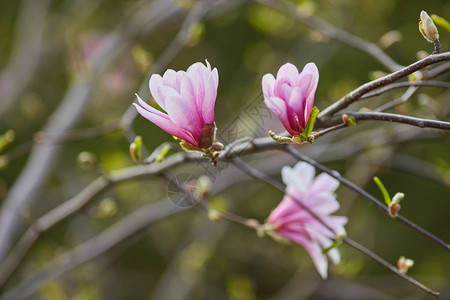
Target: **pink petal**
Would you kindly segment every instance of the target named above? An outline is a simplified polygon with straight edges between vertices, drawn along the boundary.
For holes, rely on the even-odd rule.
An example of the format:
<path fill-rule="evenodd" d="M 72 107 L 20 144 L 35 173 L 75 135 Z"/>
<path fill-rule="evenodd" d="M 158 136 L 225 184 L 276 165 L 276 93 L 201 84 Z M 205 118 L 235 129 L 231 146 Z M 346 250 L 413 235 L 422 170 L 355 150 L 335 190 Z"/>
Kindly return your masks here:
<path fill-rule="evenodd" d="M 288 104 L 291 109 L 295 114 L 297 118 L 290 118 L 290 120 L 294 119 L 295 123 L 290 125 L 295 128 L 298 132 L 300 132 L 305 128 L 306 124 L 306 122 L 304 118 L 304 108 L 306 99 L 304 97 L 304 91 L 305 90 L 300 87 L 295 87 L 292 92 L 289 98 L 288 103 Z"/>
<path fill-rule="evenodd" d="M 196 95 L 194 89 L 194 87 L 189 77 L 185 74 L 181 81 L 180 88 L 180 94 L 182 98 L 186 100 L 188 105 L 191 109 L 190 111 L 194 114 L 195 114 L 195 120 L 196 118 L 199 122 L 198 126 L 203 127 L 204 121 L 203 123 L 203 118 L 200 111 L 198 110 L 200 109 L 197 105 Z"/>
<path fill-rule="evenodd" d="M 322 192 L 313 194 L 308 191 L 308 196 L 304 197 L 306 198 L 305 204 L 317 214 L 329 214 L 333 213 L 338 210 L 340 206 L 339 202 L 335 199 L 335 195 L 329 192 Z"/>
<path fill-rule="evenodd" d="M 141 115 L 168 133 L 181 139 L 187 141 L 191 143 L 196 143 L 191 134 L 173 124 L 167 115 L 163 114 L 155 109 L 155 111 L 149 111 L 145 109 L 134 103 L 133 104 Z"/>
<path fill-rule="evenodd" d="M 275 97 L 269 97 L 271 98 L 266 98 L 264 99 L 264 103 L 270 111 L 272 111 L 279 119 L 285 128 L 292 136 L 298 134 L 295 130 L 291 128 L 290 123 L 288 117 L 288 113 L 287 109 L 286 104 L 281 98 Z"/>
<path fill-rule="evenodd" d="M 277 74 L 277 80 L 282 79 L 280 78 L 287 79 L 292 87 L 293 86 L 294 86 L 297 81 L 298 76 L 299 74 L 298 70 L 296 66 L 290 63 L 285 63 L 287 64 L 282 65 L 278 71 Z"/>
<path fill-rule="evenodd" d="M 289 94 L 286 90 L 287 87 L 291 87 L 292 86 L 290 83 L 288 78 L 277 78 L 275 82 L 274 89 L 274 96 L 283 99 L 286 103 L 288 100 L 290 95 L 290 91 Z"/>
<path fill-rule="evenodd" d="M 173 94 L 166 95 L 166 110 L 170 119 L 175 125 L 184 129 L 191 133 L 196 140 L 198 140 L 200 133 L 202 129 L 202 125 L 198 119 L 198 114 L 195 107 L 190 106 L 188 102 L 179 95 L 175 93 L 171 93 Z"/>
<path fill-rule="evenodd" d="M 218 72 L 215 67 L 210 74 L 205 86 L 205 95 L 202 108 L 202 113 L 204 122 L 211 125 L 214 121 L 214 114 L 215 102 L 217 97 L 218 79 Z"/>
<path fill-rule="evenodd" d="M 307 86 L 305 94 L 306 98 L 305 119 L 307 120 L 314 105 L 314 99 L 319 79 L 319 72 L 316 65 L 313 63 L 307 63 L 304 68 L 300 74 L 299 79 L 297 85 L 303 86 L 303 85 Z M 306 82 L 306 78 L 309 80 Z"/>
<path fill-rule="evenodd" d="M 135 93 L 135 95 L 137 98 L 140 105 L 145 109 L 156 114 L 163 116 L 167 116 L 167 115 L 154 108 L 148 104 L 143 100 L 141 99 L 137 93 Z"/>
<path fill-rule="evenodd" d="M 301 235 L 288 232 L 283 234 L 279 232 L 281 234 L 292 241 L 303 246 L 308 252 L 311 257 L 316 268 L 318 272 L 323 279 L 327 279 L 327 274 L 328 264 L 326 256 L 322 254 L 322 250 L 320 246 L 316 243 L 308 239 Z"/>
<path fill-rule="evenodd" d="M 297 190 L 301 192 L 305 193 L 313 181 L 315 173 L 315 168 L 305 162 L 301 162 L 296 164 L 293 168 L 287 166 L 283 167 L 281 172 L 283 181 L 288 187 L 291 186 Z"/>
<path fill-rule="evenodd" d="M 163 79 L 160 75 L 156 74 L 153 74 L 150 79 L 149 84 L 150 91 L 154 99 L 158 104 L 161 108 L 165 110 L 165 104 L 164 95 L 159 94 L 159 87 L 164 85 L 163 84 Z"/>
<path fill-rule="evenodd" d="M 262 87 L 264 98 L 269 98 L 274 96 L 275 79 L 273 75 L 271 74 L 265 74 L 262 79 Z"/>
<path fill-rule="evenodd" d="M 278 205 L 271 213 L 268 218 L 268 222 L 272 224 L 281 224 L 285 223 L 284 218 L 285 218 L 289 215 L 294 213 L 298 211 L 299 208 L 291 198 L 290 196 L 285 195 L 281 202 Z"/>
<path fill-rule="evenodd" d="M 168 69 L 164 74 L 162 78 L 163 78 L 163 85 L 166 86 L 170 87 L 179 92 L 180 84 L 184 72 L 183 71 L 179 71 L 177 72 L 171 69 Z"/>
<path fill-rule="evenodd" d="M 312 193 L 321 192 L 327 191 L 325 192 L 333 192 L 337 189 L 339 185 L 339 181 L 333 177 L 325 173 L 322 173 L 316 177 L 310 189 L 311 194 Z"/>
<path fill-rule="evenodd" d="M 196 97 L 196 102 L 197 102 L 196 106 L 200 108 L 203 108 L 203 103 L 205 96 L 205 84 L 208 79 L 209 75 L 209 72 L 207 68 L 201 63 L 195 63 L 189 67 L 186 73 L 188 77 L 189 77 L 193 85 Z M 205 73 L 208 72 L 207 74 Z"/>

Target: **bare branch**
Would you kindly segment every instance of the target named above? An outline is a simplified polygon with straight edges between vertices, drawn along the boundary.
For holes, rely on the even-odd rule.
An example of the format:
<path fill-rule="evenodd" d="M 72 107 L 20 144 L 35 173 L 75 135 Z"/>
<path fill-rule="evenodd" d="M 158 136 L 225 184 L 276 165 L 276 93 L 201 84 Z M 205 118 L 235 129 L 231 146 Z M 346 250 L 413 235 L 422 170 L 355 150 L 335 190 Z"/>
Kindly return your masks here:
<path fill-rule="evenodd" d="M 443 61 L 450 60 L 450 52 L 446 52 L 438 54 L 431 55 L 408 66 L 391 74 L 385 76 L 362 85 L 348 94 L 343 97 L 339 100 L 326 108 L 320 112 L 319 117 L 323 119 L 331 116 L 337 112 L 347 107 L 354 102 L 359 100 L 363 95 L 368 93 L 380 87 L 387 85 L 405 77 L 413 73 L 430 65 Z"/>
<path fill-rule="evenodd" d="M 410 87 L 404 92 L 400 98 L 396 99 L 395 99 L 384 104 L 375 109 L 374 110 L 374 111 L 379 112 L 385 111 L 392 108 L 402 104 L 406 102 L 418 91 L 419 87 L 413 86 L 411 87 Z"/>
<path fill-rule="evenodd" d="M 427 292 L 427 293 L 437 297 L 441 294 L 440 293 L 432 290 L 408 275 L 401 272 L 395 267 L 382 258 L 363 246 L 348 238 L 344 238 L 344 242 L 348 245 L 361 252 L 375 261 L 379 263 L 407 281 L 416 286 Z"/>
<path fill-rule="evenodd" d="M 450 130 L 450 122 L 438 121 L 418 118 L 389 113 L 377 112 L 366 112 L 362 113 L 356 112 L 349 112 L 346 114 L 353 116 L 357 120 L 368 120 L 383 121 L 400 123 L 407 124 L 415 126 L 422 128 L 433 128 L 445 130 Z"/>
<path fill-rule="evenodd" d="M 377 96 L 391 90 L 396 89 L 403 87 L 415 87 L 422 86 L 441 87 L 450 88 L 450 83 L 446 82 L 438 81 L 414 81 L 412 82 L 404 82 L 396 83 L 389 85 L 383 87 L 374 91 L 375 92 L 368 93 L 361 97 L 360 99 L 366 99 L 372 97 Z"/>

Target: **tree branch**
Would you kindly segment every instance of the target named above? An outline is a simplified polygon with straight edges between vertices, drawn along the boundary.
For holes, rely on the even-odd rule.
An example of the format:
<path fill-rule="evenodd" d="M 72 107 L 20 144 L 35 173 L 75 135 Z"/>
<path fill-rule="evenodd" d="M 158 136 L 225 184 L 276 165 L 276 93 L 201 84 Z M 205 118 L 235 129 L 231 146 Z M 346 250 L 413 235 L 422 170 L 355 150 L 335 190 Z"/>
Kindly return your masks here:
<path fill-rule="evenodd" d="M 349 112 L 346 114 L 353 116 L 357 120 L 368 120 L 383 121 L 401 123 L 416 126 L 422 128 L 433 128 L 445 130 L 450 130 L 450 122 L 439 121 L 412 117 L 395 114 L 390 113 L 376 112 L 366 112 L 362 113 L 358 112 Z"/>
<path fill-rule="evenodd" d="M 417 87 L 421 86 L 440 87 L 450 88 L 450 83 L 446 82 L 438 81 L 414 81 L 412 82 L 401 82 L 388 85 L 374 91 L 366 94 L 360 98 L 361 100 L 376 96 L 377 96 L 391 90 L 396 89 L 403 87 Z"/>
<path fill-rule="evenodd" d="M 430 65 L 443 61 L 450 60 L 450 52 L 445 52 L 443 53 L 431 55 L 408 66 L 395 72 L 385 76 L 362 85 L 323 110 L 319 113 L 319 117 L 323 119 L 331 116 L 337 112 L 347 107 L 354 102 L 359 100 L 363 95 L 368 93 L 378 88 L 389 84 L 394 82 Z"/>

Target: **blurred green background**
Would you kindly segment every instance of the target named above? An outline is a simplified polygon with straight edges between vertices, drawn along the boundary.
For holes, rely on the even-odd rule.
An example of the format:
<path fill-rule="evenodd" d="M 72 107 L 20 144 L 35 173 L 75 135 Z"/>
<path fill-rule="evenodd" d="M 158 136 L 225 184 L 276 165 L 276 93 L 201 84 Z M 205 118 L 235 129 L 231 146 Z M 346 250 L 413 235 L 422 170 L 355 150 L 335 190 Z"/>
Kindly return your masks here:
<path fill-rule="evenodd" d="M 193 208 L 161 220 L 97 258 L 41 286 L 29 299 L 361 299 L 427 299 L 431 297 L 346 245 L 341 245 L 342 263 L 331 267 L 328 281 L 321 280 L 305 250 L 299 246 L 278 244 L 269 238 L 259 238 L 249 229 L 225 222 L 212 223 L 201 209 Z M 321 75 L 315 103 L 321 109 L 372 78 L 372 71 L 387 71 L 379 62 L 365 53 L 333 40 L 295 20 L 259 3 L 248 1 L 224 1 L 213 8 L 191 28 L 192 34 L 187 43 L 166 67 L 183 71 L 193 63 L 206 59 L 219 70 L 219 88 L 215 111 L 219 133 L 238 118 L 250 127 L 249 135 L 263 135 L 246 113 L 261 101 L 261 77 L 267 73 L 275 73 L 283 63 L 292 62 L 300 68 L 313 60 L 318 66 Z M 0 102 L 8 103 L 0 112 L 0 134 L 13 129 L 15 138 L 0 154 L 3 159 L 20 145 L 31 142 L 49 119 L 73 82 L 86 80 L 94 62 L 93 56 L 108 36 L 123 24 L 132 23 L 146 1 L 40 1 L 1 1 L 0 18 L 0 66 L 1 70 Z M 354 128 L 349 128 L 300 149 L 356 183 L 381 200 L 381 194 L 371 179 L 374 175 L 380 177 L 392 195 L 399 191 L 406 193 L 400 213 L 445 241 L 450 242 L 450 135 L 429 129 L 410 128 L 406 125 L 366 122 Z M 118 48 L 119 53 L 94 80 L 92 92 L 74 128 L 80 129 L 111 124 L 120 119 L 132 102 L 146 75 L 176 35 L 193 2 L 175 1 L 176 13 L 149 32 L 137 32 Z M 384 49 L 398 64 L 405 65 L 415 62 L 419 51 L 432 52 L 432 47 L 419 33 L 417 24 L 421 9 L 450 19 L 450 1 L 336 0 L 296 1 L 301 8 L 333 25 L 374 43 L 378 43 L 383 35 L 394 30 L 398 41 Z M 450 256 L 444 249 L 383 214 L 361 197 L 341 187 L 337 194 L 342 207 L 338 214 L 349 216 L 348 235 L 393 264 L 403 255 L 416 261 L 409 274 L 442 294 L 442 299 L 450 299 Z M 43 267 L 56 256 L 93 237 L 143 205 L 167 198 L 167 185 L 161 178 L 146 181 L 134 181 L 116 186 L 98 201 L 42 237 L 10 284 L 11 288 Z M 43 186 L 35 193 L 31 216 L 36 218 L 74 195 L 98 176 L 95 172 L 83 170 L 77 165 L 77 156 L 82 151 L 93 152 L 106 172 L 132 166 L 128 151 L 129 142 L 122 132 L 112 132 L 100 137 L 61 144 Z M 242 216 L 263 221 L 283 195 L 271 187 L 243 176 L 241 180 L 218 194 L 211 201 Z M 441 88 L 421 88 L 409 101 L 391 112 L 439 120 L 449 120 L 450 112 L 449 92 Z M 0 160 L 0 205 L 27 162 L 28 151 L 8 161 Z M 135 133 L 143 136 L 145 146 L 151 151 L 164 141 L 173 141 L 170 136 L 138 115 L 132 125 Z M 284 163 L 293 165 L 293 161 L 276 151 L 247 158 L 249 162 L 279 179 L 279 170 Z M 358 105 L 371 108 L 401 96 L 404 90 L 396 90 Z M 449 33 L 441 29 L 441 43 L 443 52 L 450 47 Z M 192 165 L 176 172 L 200 174 L 204 171 L 200 166 Z M 269 125 L 279 129 L 279 122 L 273 119 Z M 449 74 L 444 74 L 437 79 L 448 82 Z M 43 14 L 36 22 L 35 15 Z"/>

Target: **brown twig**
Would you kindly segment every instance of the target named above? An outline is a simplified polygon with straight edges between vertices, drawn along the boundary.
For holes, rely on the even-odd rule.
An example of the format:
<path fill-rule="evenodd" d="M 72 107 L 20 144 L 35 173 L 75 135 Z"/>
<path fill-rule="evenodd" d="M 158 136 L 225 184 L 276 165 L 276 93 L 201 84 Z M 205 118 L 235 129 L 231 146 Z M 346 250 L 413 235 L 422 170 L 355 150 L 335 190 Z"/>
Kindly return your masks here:
<path fill-rule="evenodd" d="M 364 95 L 376 89 L 394 82 L 430 65 L 443 61 L 450 60 L 450 52 L 446 52 L 438 54 L 431 55 L 408 66 L 395 72 L 385 76 L 362 85 L 348 94 L 343 97 L 339 100 L 326 108 L 319 113 L 319 117 L 323 119 L 329 117 L 333 115 L 339 111 L 347 107 L 354 102 L 359 100 Z"/>

